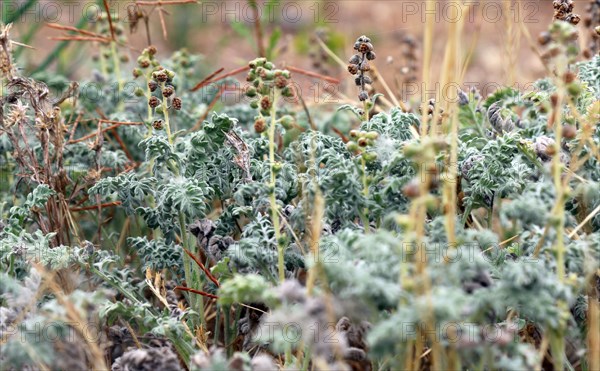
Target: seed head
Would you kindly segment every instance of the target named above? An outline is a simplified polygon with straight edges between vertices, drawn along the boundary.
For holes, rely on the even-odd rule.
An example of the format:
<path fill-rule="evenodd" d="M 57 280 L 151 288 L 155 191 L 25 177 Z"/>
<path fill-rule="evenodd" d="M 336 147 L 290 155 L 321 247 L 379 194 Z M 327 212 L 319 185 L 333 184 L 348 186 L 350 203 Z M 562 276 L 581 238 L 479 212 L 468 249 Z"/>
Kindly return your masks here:
<path fill-rule="evenodd" d="M 260 106 L 262 110 L 268 111 L 271 107 L 271 102 L 269 97 L 264 95 L 260 101 Z"/>
<path fill-rule="evenodd" d="M 148 59 L 144 58 L 140 59 L 138 59 L 138 64 L 141 68 L 145 69 L 149 67 L 150 65 L 150 61 Z"/>
<path fill-rule="evenodd" d="M 163 83 L 167 81 L 168 80 L 168 76 L 165 70 L 160 70 L 153 73 L 153 78 L 154 78 L 159 82 Z"/>
<path fill-rule="evenodd" d="M 150 107 L 155 108 L 159 106 L 160 105 L 160 101 L 157 97 L 153 96 L 149 99 L 148 105 L 149 104 Z"/>
<path fill-rule="evenodd" d="M 360 63 L 361 59 L 361 55 L 359 54 L 355 54 L 350 58 L 349 62 L 350 64 L 354 64 L 358 65 Z"/>
<path fill-rule="evenodd" d="M 275 78 L 275 86 L 280 89 L 282 89 L 288 85 L 288 80 L 282 75 L 280 75 Z"/>
<path fill-rule="evenodd" d="M 266 129 L 266 123 L 264 119 L 263 118 L 259 118 L 255 120 L 254 124 L 254 128 L 256 132 L 257 133 L 261 133 L 265 131 Z"/>
<path fill-rule="evenodd" d="M 163 121 L 161 120 L 155 120 L 152 124 L 153 128 L 156 130 L 162 130 L 163 128 Z"/>
<path fill-rule="evenodd" d="M 467 94 L 464 91 L 460 90 L 458 92 L 459 104 L 460 106 L 464 106 L 469 104 L 469 98 Z"/>
<path fill-rule="evenodd" d="M 562 136 L 567 139 L 571 139 L 575 138 L 577 134 L 577 130 L 575 126 L 566 124 L 568 125 L 564 125 L 562 129 Z"/>
<path fill-rule="evenodd" d="M 181 110 L 182 106 L 182 102 L 181 98 L 177 97 L 174 97 L 172 103 L 172 107 L 176 110 Z"/>
<path fill-rule="evenodd" d="M 148 83 L 148 87 L 151 92 L 155 92 L 158 87 L 158 83 L 154 80 L 150 80 Z"/>
<path fill-rule="evenodd" d="M 174 94 L 174 88 L 171 86 L 166 86 L 162 91 L 162 95 L 167 98 Z"/>

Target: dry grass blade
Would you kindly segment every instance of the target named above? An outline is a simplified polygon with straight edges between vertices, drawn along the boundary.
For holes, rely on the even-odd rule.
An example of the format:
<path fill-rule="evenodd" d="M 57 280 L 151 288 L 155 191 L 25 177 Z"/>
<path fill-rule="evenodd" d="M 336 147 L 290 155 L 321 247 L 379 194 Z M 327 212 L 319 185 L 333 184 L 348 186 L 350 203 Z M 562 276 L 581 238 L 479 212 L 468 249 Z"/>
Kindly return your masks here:
<path fill-rule="evenodd" d="M 179 286 L 178 286 L 174 288 L 177 290 L 185 291 L 197 294 L 213 299 L 218 299 L 218 296 L 213 294 L 208 293 L 200 290 L 192 289 L 187 287 Z"/>
<path fill-rule="evenodd" d="M 46 26 L 50 28 L 60 30 L 73 32 L 88 36 L 99 38 L 104 38 L 106 37 L 102 35 L 97 33 L 85 30 L 70 26 L 63 25 L 55 23 L 46 23 Z"/>
<path fill-rule="evenodd" d="M 326 81 L 333 84 L 340 84 L 340 80 L 338 79 L 327 76 L 317 73 L 296 67 L 292 66 L 286 66 L 286 70 L 287 69 L 292 72 L 298 73 L 307 76 L 312 77 Z"/>
<path fill-rule="evenodd" d="M 110 39 L 104 38 L 93 37 L 81 36 L 58 36 L 54 37 L 49 37 L 50 40 L 61 41 L 78 41 L 91 42 L 110 43 L 111 41 Z"/>
<path fill-rule="evenodd" d="M 220 287 L 220 285 L 218 281 L 205 266 L 197 257 L 188 250 L 184 249 L 185 253 L 196 262 L 196 263 L 202 270 L 211 281 L 218 287 Z"/>
<path fill-rule="evenodd" d="M 587 223 L 599 213 L 600 213 L 600 205 L 594 209 L 573 231 L 568 235 L 569 238 L 573 238 L 580 229 L 584 227 L 586 223 Z"/>
<path fill-rule="evenodd" d="M 111 39 L 112 41 L 116 41 L 116 37 L 115 30 L 113 25 L 112 14 L 111 14 L 109 5 L 107 0 L 103 0 L 103 2 L 107 17 L 109 25 L 109 27 L 111 35 Z"/>
<path fill-rule="evenodd" d="M 194 87 L 189 90 L 192 91 L 196 91 L 198 90 L 209 83 L 210 83 L 210 80 L 223 71 L 224 71 L 224 68 L 221 68 L 210 74 L 201 81 L 194 86 Z"/>

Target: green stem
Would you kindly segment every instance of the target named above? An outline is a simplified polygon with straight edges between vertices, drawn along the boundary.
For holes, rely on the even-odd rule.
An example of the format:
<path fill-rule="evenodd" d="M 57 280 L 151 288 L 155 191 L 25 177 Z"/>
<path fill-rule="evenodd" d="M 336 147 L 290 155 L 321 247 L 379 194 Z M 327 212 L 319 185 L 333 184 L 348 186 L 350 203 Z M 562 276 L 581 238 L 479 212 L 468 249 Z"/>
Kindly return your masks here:
<path fill-rule="evenodd" d="M 11 2 L 7 2 L 8 7 L 1 6 L 0 9 L 3 12 L 1 13 L 3 16 L 2 23 L 7 24 L 12 23 L 18 19 L 24 14 L 26 13 L 29 8 L 36 4 L 37 0 L 28 0 L 26 3 L 13 13 L 7 11 L 10 6 Z"/>
<path fill-rule="evenodd" d="M 112 41 L 110 45 L 111 45 L 111 52 L 113 60 L 114 67 L 114 71 L 117 78 L 118 85 L 118 89 L 117 93 L 120 94 L 123 88 L 123 82 L 122 77 L 120 71 L 120 63 L 118 53 L 116 46 L 116 42 Z"/>
<path fill-rule="evenodd" d="M 275 91 L 270 113 L 271 121 L 268 134 L 269 138 L 269 150 L 270 172 L 270 185 L 269 183 L 270 193 L 271 213 L 278 253 L 278 267 L 279 279 L 282 283 L 285 280 L 283 243 L 281 243 L 280 228 L 280 224 L 277 201 L 275 193 L 276 181 L 276 175 L 274 171 L 275 159 L 275 140 L 276 118 L 276 113 L 277 93 Z"/>
<path fill-rule="evenodd" d="M 230 352 L 230 348 L 228 347 L 229 337 L 229 327 L 230 317 L 229 319 L 230 313 L 230 306 L 225 306 L 223 307 L 224 315 L 224 346 L 226 350 L 227 356 L 229 357 L 231 356 Z"/>
<path fill-rule="evenodd" d="M 220 327 L 220 317 L 221 307 L 218 305 L 217 304 L 215 319 L 215 325 L 214 336 L 213 345 L 217 347 L 218 347 L 218 343 Z"/>
<path fill-rule="evenodd" d="M 163 96 L 162 102 L 163 116 L 164 114 L 165 123 L 165 127 L 169 144 L 173 145 L 173 139 L 171 131 L 169 118 L 168 107 L 168 98 Z M 165 90 L 165 83 L 161 83 L 161 90 Z"/>

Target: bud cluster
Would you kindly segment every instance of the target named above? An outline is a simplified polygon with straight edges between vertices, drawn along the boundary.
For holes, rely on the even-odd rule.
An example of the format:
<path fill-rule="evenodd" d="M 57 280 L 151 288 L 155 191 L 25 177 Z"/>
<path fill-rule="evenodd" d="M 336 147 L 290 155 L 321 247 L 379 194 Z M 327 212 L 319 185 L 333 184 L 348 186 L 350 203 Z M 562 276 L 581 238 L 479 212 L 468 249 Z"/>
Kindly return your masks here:
<path fill-rule="evenodd" d="M 138 67 L 134 68 L 133 75 L 135 79 L 141 76 L 146 76 L 147 80 L 148 96 L 148 105 L 158 113 L 162 113 L 161 99 L 152 93 L 159 93 L 162 95 L 164 101 L 171 101 L 171 107 L 176 110 L 181 110 L 182 106 L 182 102 L 181 98 L 177 97 L 175 93 L 175 88 L 172 84 L 176 73 L 161 66 L 155 56 L 158 50 L 153 46 L 148 46 L 137 59 Z M 145 96 L 146 94 L 143 89 L 137 88 L 135 92 L 136 96 Z"/>
<path fill-rule="evenodd" d="M 377 153 L 370 151 L 372 152 L 367 151 L 369 148 L 374 146 L 376 141 L 379 137 L 378 133 L 374 131 L 365 132 L 367 131 L 350 130 L 351 141 L 347 142 L 346 146 L 349 151 L 360 154 L 367 164 L 377 159 Z"/>
<path fill-rule="evenodd" d="M 573 0 L 553 0 L 554 14 L 554 20 L 559 20 L 571 23 L 571 24 L 576 25 L 581 21 L 580 15 L 572 13 L 574 8 Z"/>
<path fill-rule="evenodd" d="M 273 106 L 274 94 L 278 92 L 285 97 L 293 97 L 294 94 L 289 85 L 291 74 L 288 70 L 276 69 L 273 63 L 264 58 L 257 58 L 249 63 L 250 70 L 245 81 L 252 84 L 247 88 L 245 93 L 247 97 L 251 98 L 250 106 L 254 109 L 259 109 L 260 115 L 255 120 L 254 128 L 257 133 L 261 133 L 265 131 L 267 127 L 266 121 L 263 116 L 270 116 L 270 111 Z"/>
<path fill-rule="evenodd" d="M 360 101 L 365 101 L 370 97 L 364 86 L 372 83 L 372 79 L 364 74 L 371 70 L 369 61 L 374 60 L 376 58 L 370 38 L 363 35 L 358 38 L 354 44 L 354 48 L 358 53 L 352 56 L 349 61 L 348 68 L 348 72 L 352 75 L 358 75 L 355 79 L 355 83 L 359 88 L 359 93 L 358 97 Z"/>
<path fill-rule="evenodd" d="M 578 40 L 578 33 L 576 28 L 570 23 L 561 21 L 556 21 L 550 26 L 549 31 L 542 32 L 538 38 L 539 44 L 546 47 L 546 49 L 542 56 L 543 61 L 547 64 L 558 57 L 564 55 L 570 63 L 574 62 L 579 52 L 577 40 Z"/>

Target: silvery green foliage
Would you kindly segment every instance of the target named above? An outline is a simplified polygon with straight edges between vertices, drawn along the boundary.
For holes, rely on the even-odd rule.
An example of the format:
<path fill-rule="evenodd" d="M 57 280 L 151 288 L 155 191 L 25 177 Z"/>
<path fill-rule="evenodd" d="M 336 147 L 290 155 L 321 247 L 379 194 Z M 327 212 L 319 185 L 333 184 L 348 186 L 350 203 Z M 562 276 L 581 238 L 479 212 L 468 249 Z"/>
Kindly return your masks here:
<path fill-rule="evenodd" d="M 592 60 L 586 62 L 582 62 L 578 63 L 579 75 L 580 78 L 594 94 L 596 99 L 600 99 L 600 55 L 596 54 Z"/>
<path fill-rule="evenodd" d="M 71 306 L 68 310 L 59 299 L 45 298 L 36 303 L 41 293 L 42 278 L 40 272 L 32 267 L 28 277 L 21 281 L 15 279 L 4 273 L 1 279 L 0 295 L 2 299 L 0 309 L 0 331 L 6 338 L 6 342 L 0 349 L 0 361 L 4 365 L 10 365 L 19 369 L 33 367 L 41 362 L 55 369 L 76 369 L 84 367 L 90 361 L 86 341 L 100 341 L 102 335 L 96 315 L 99 307 L 105 302 L 107 293 L 102 289 L 92 293 L 76 290 L 64 298 L 69 301 Z"/>
<path fill-rule="evenodd" d="M 413 138 L 410 128 L 420 129 L 419 116 L 396 109 L 375 115 L 359 129 L 379 133 L 370 150 L 379 155 L 362 170 L 360 159 L 348 150 L 339 136 L 329 135 L 331 122 L 316 114 L 318 131 L 276 130 L 284 137 L 275 158 L 281 165 L 274 192 L 282 217 L 281 240 L 276 242 L 270 207 L 268 139 L 245 131 L 252 124 L 252 114 L 242 105 L 226 109 L 227 114 L 214 114 L 192 133 L 178 132 L 172 145 L 161 131 L 148 135 L 145 125 L 117 128 L 140 167 L 120 172 L 126 162 L 123 151 L 109 143 L 102 151 L 100 165 L 116 169 L 89 189 L 90 199 L 122 202 L 103 227 L 98 243 L 82 242 L 82 246 L 52 246 L 52 234 L 42 235 L 31 216 L 55 195 L 47 185 L 38 185 L 13 198 L 2 195 L 8 206 L 3 214 L 0 235 L 0 329 L 6 331 L 31 302 L 36 304 L 18 325 L 29 332 L 36 324 L 60 317 L 57 336 L 70 330 L 64 309 L 53 296 L 35 297 L 42 280 L 32 261 L 54 270 L 77 267 L 79 287 L 68 298 L 85 319 L 98 315 L 103 324 L 116 327 L 126 321 L 144 342 L 150 337 L 173 345 L 125 351 L 112 369 L 179 369 L 178 356 L 189 369 L 260 369 L 259 365 L 275 366 L 271 357 L 255 363 L 248 353 L 229 355 L 221 348 L 199 351 L 193 335 L 201 313 L 178 309 L 174 286 L 183 284 L 182 228 L 191 230 L 195 221 L 210 219 L 213 225 L 191 250 L 204 253 L 221 287 L 209 282 L 198 288 L 218 295 L 219 308 L 259 302 L 269 313 L 256 320 L 266 331 L 268 324 L 298 322 L 303 337 L 291 342 L 283 337 L 243 340 L 248 347 L 254 341 L 278 354 L 301 344 L 339 370 L 348 364 L 333 363 L 335 351 L 328 343 L 312 336 L 318 327 L 332 325 L 325 300 L 332 300 L 335 332 L 320 332 L 339 341 L 343 358 L 353 356 L 393 369 L 402 368 L 402 353 L 417 337 L 419 327 L 431 317 L 439 326 L 440 347 L 456 350 L 464 369 L 534 369 L 539 363 L 537 348 L 519 338 L 522 331 L 563 331 L 569 343 L 582 349 L 589 298 L 585 279 L 596 274 L 600 257 L 600 213 L 571 236 L 572 231 L 600 204 L 600 166 L 591 145 L 583 142 L 581 156 L 589 155 L 569 185 L 572 190 L 566 197 L 565 280 L 556 276 L 556 217 L 551 210 L 556 201 L 549 152 L 554 136 L 548 125 L 548 102 L 555 88 L 548 79 L 537 82 L 532 93 L 502 88 L 483 101 L 472 92 L 461 106 L 458 151 L 459 190 L 465 194 L 455 219 L 456 242 L 450 246 L 440 204 L 429 206 L 423 241 L 428 260 L 429 295 L 419 294 L 418 255 L 410 233 L 398 221 L 397 214 L 407 214 L 411 203 L 402 188 L 419 176 L 419 163 L 404 150 L 424 144 Z M 579 74 L 588 89 L 574 99 L 581 114 L 594 119 L 593 100 L 598 94 L 598 58 L 579 66 Z M 191 129 L 215 94 L 210 90 L 198 95 L 183 93 L 184 109 L 171 116 L 178 129 Z M 65 152 L 73 181 L 82 180 L 95 162 L 94 152 L 79 142 Z M 63 360 L 81 361 L 77 340 L 66 358 L 57 357 L 53 343 L 30 342 L 41 362 L 56 368 L 77 368 Z M 345 317 L 369 321 L 364 327 L 367 352 L 350 344 L 350 337 L 336 326 Z M 31 354 L 11 338 L 0 351 L 0 359 L 18 367 L 32 364 Z M 311 238 L 307 222 L 314 211 L 317 189 L 325 202 L 319 246 L 308 246 Z M 149 294 L 144 274 L 146 268 L 164 273 L 168 306 Z M 123 112 L 106 112 L 113 119 L 136 120 L 146 115 L 146 107 L 130 101 Z M 295 278 L 301 277 L 307 268 L 318 268 L 323 272 L 311 297 Z M 561 143 L 560 159 L 566 168 L 582 138 L 576 136 Z M 280 284 L 277 275 L 278 242 L 284 247 L 286 281 Z M 247 163 L 238 162 L 239 152 L 227 137 L 234 134 L 245 144 Z M 568 306 L 565 330 L 560 325 L 559 298 Z M 365 208 L 374 230 L 366 234 L 360 218 Z M 445 169 L 449 150 L 443 148 L 436 159 L 440 169 Z M 564 123 L 580 128 L 582 124 L 565 110 Z M 98 105 L 112 107 L 119 103 L 107 94 Z M 600 147 L 600 124 L 590 139 Z M 479 217 L 488 212 L 495 231 Z M 363 190 L 362 176 L 369 178 L 368 195 Z M 444 329 L 460 327 L 459 338 Z M 117 246 L 121 233 L 131 235 Z M 569 354 L 569 359 L 581 360 L 581 354 Z M 133 227 L 123 229 L 126 216 Z M 482 226 L 468 220 L 472 213 Z M 182 79 L 176 82 L 184 86 L 190 82 Z M 203 328 L 213 335 L 216 328 Z M 243 334 L 256 334 L 254 327 Z M 111 89 L 102 81 L 102 91 Z M 318 254 L 307 253 L 317 247 Z"/>
<path fill-rule="evenodd" d="M 333 137 L 316 132 L 308 131 L 301 135 L 296 142 L 292 143 L 284 155 L 287 161 L 294 163 L 303 170 L 301 188 L 307 193 L 300 206 L 305 211 L 309 210 L 314 194 L 315 186 L 318 186 L 325 200 L 326 216 L 328 221 L 352 225 L 351 221 L 357 217 L 362 209 L 366 206 L 366 201 L 362 192 L 359 169 L 356 163 L 339 138 Z"/>
<path fill-rule="evenodd" d="M 277 246 L 274 235 L 274 231 L 270 219 L 265 216 L 258 214 L 254 220 L 246 225 L 238 243 L 229 246 L 225 256 L 229 258 L 235 271 L 242 273 L 259 273 L 264 277 L 274 282 L 277 282 L 277 261 L 278 257 Z M 304 267 L 304 257 L 299 250 L 292 245 L 285 250 L 284 254 L 286 263 L 285 267 L 290 275 L 299 268 Z"/>
<path fill-rule="evenodd" d="M 3 232 L 7 233 L 18 234 L 22 229 L 30 213 L 32 208 L 39 208 L 45 205 L 49 197 L 53 196 L 55 193 L 47 184 L 40 184 L 30 193 L 27 195 L 22 205 L 12 207 L 9 211 L 9 215 L 7 219 L 7 224 L 4 228 Z"/>
<path fill-rule="evenodd" d="M 175 245 L 167 244 L 164 239 L 159 239 L 149 240 L 145 237 L 133 237 L 128 239 L 128 243 L 136 250 L 143 264 L 141 268 L 144 272 L 147 268 L 153 271 L 160 271 L 164 269 L 167 269 L 172 271 L 179 276 L 183 276 L 183 262 L 182 257 L 183 251 L 180 245 Z"/>
<path fill-rule="evenodd" d="M 462 155 L 464 159 L 460 170 L 467 181 L 464 188 L 466 205 L 469 209 L 482 206 L 490 208 L 495 197 L 501 198 L 521 193 L 524 187 L 529 181 L 528 177 L 534 173 L 534 166 L 519 149 L 520 136 L 512 133 L 508 133 L 493 140 L 489 140 L 483 148 L 466 148 Z M 477 161 L 468 161 L 474 156 Z"/>

